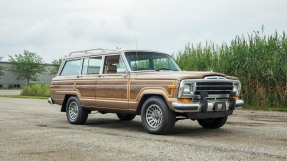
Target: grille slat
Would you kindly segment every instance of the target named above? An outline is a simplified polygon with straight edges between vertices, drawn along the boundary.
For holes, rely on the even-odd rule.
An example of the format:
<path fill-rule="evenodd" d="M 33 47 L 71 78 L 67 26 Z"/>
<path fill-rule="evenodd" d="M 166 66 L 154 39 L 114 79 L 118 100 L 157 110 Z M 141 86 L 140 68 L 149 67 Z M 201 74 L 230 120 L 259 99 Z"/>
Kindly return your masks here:
<path fill-rule="evenodd" d="M 224 85 L 231 86 L 234 84 L 231 82 L 212 82 L 208 81 L 210 82 L 198 82 L 195 84 L 200 85 L 212 85 L 210 86 L 219 85 Z"/>
<path fill-rule="evenodd" d="M 195 89 L 200 90 L 231 90 L 234 88 L 232 87 L 198 87 Z"/>

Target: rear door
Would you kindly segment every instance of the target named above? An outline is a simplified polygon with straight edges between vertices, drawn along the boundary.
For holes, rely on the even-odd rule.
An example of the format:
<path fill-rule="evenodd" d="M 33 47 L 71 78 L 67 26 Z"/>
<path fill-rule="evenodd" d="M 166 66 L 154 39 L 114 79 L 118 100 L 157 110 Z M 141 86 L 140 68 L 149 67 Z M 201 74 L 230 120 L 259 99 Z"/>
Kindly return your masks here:
<path fill-rule="evenodd" d="M 102 60 L 102 56 L 96 56 L 94 57 L 84 57 L 82 60 L 83 63 L 82 64 L 81 75 L 78 76 L 75 83 L 75 87 L 79 94 L 80 100 L 82 105 L 83 105 L 86 107 L 95 107 L 97 106 L 95 101 L 96 95 L 96 85 L 97 79 L 101 70 Z"/>

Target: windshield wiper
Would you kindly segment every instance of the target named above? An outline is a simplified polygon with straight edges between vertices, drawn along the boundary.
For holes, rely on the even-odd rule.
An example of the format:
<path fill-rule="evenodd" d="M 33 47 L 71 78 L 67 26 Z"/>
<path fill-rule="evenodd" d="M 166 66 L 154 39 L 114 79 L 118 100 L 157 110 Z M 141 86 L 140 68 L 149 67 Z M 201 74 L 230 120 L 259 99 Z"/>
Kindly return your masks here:
<path fill-rule="evenodd" d="M 140 68 L 135 68 L 131 70 L 133 71 L 156 71 L 154 69 L 144 68 L 138 67 Z"/>
<path fill-rule="evenodd" d="M 168 68 L 160 68 L 155 71 L 166 70 L 170 70 L 175 71 L 175 70 Z"/>

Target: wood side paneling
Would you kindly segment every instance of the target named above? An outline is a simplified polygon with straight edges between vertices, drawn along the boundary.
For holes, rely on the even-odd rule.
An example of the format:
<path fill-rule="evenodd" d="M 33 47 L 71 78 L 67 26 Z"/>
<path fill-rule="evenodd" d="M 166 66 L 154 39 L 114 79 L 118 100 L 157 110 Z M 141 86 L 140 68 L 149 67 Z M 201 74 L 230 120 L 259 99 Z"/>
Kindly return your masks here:
<path fill-rule="evenodd" d="M 150 80 L 146 81 L 142 80 L 141 81 L 137 80 L 130 80 L 130 99 L 137 99 L 142 91 L 146 89 L 154 89 L 165 90 L 170 97 L 172 94 L 172 89 L 169 89 L 168 86 L 170 85 L 174 85 L 174 81 L 158 80 Z"/>

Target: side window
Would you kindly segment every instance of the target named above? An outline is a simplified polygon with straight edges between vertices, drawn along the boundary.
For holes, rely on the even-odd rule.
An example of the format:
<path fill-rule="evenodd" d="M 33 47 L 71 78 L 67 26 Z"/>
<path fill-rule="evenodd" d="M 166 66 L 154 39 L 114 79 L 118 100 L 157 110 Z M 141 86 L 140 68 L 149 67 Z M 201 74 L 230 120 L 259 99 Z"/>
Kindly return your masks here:
<path fill-rule="evenodd" d="M 77 60 L 72 60 L 66 61 L 64 66 L 60 75 L 63 76 L 74 75 L 78 75 L 80 71 L 81 65 L 81 60 L 79 59 Z"/>
<path fill-rule="evenodd" d="M 127 72 L 125 71 L 127 70 L 123 60 L 120 55 L 114 55 L 112 56 L 107 56 L 105 57 L 104 68 L 104 74 L 115 74 Z"/>
<path fill-rule="evenodd" d="M 84 58 L 83 68 L 82 70 L 82 74 L 99 74 L 100 72 L 100 70 L 102 62 L 102 58 L 100 57 L 92 57 L 90 58 Z"/>

